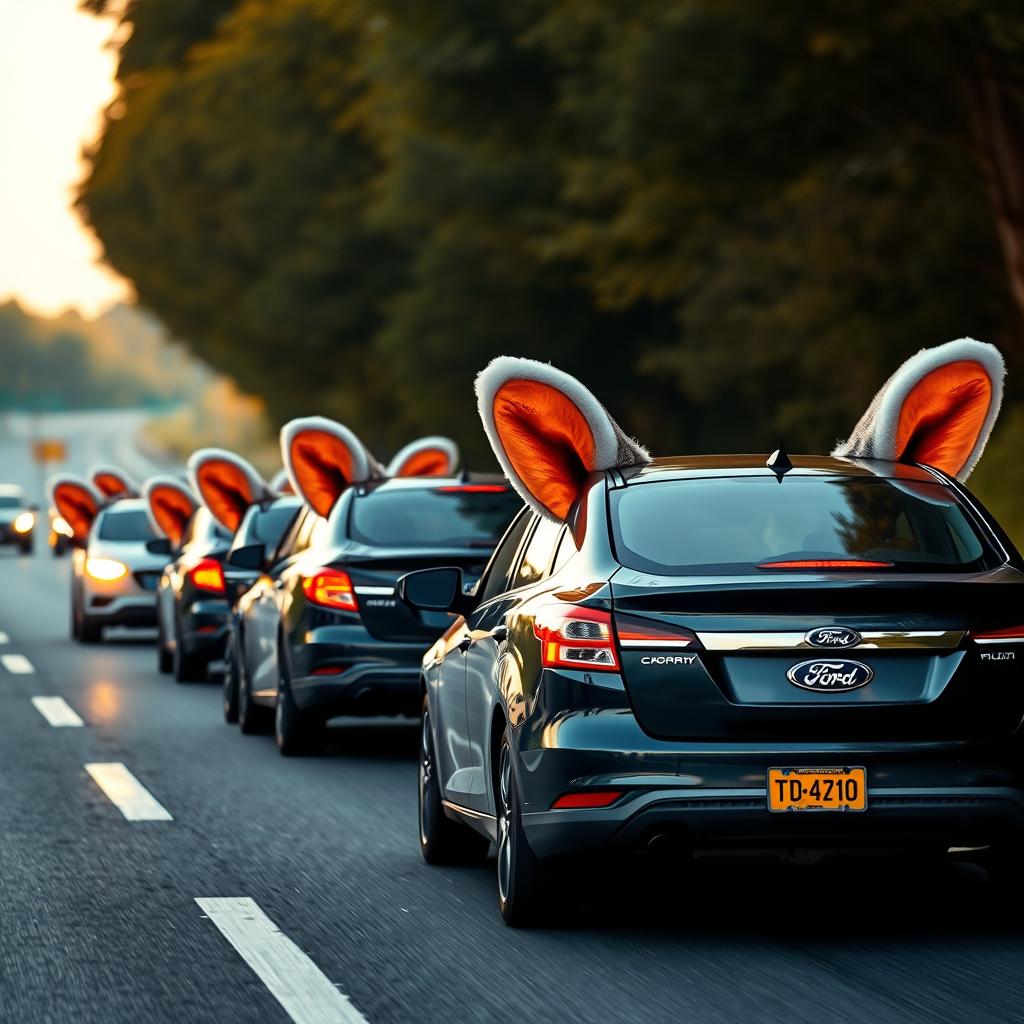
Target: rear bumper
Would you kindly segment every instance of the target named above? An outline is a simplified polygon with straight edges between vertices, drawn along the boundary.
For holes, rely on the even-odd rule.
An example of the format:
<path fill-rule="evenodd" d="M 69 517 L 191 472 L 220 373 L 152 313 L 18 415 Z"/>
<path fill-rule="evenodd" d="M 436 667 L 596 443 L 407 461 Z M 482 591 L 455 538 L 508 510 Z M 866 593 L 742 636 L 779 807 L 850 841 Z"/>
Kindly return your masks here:
<path fill-rule="evenodd" d="M 359 716 L 398 715 L 416 717 L 420 710 L 420 684 L 423 644 L 396 644 L 376 640 L 361 627 L 345 625 L 311 630 L 304 635 L 304 642 L 291 646 L 291 691 L 299 708 L 326 717 L 345 715 Z M 341 669 L 340 674 L 328 675 L 315 673 L 330 669 Z"/>
<path fill-rule="evenodd" d="M 987 845 L 1007 837 L 1024 836 L 1024 775 L 1019 741 L 838 744 L 665 743 L 647 738 L 629 712 L 601 712 L 584 717 L 572 713 L 539 735 L 530 729 L 521 734 L 517 773 L 524 804 L 523 825 L 530 843 L 540 857 L 550 857 L 606 847 L 643 850 L 657 836 L 692 849 L 819 847 L 836 849 Z M 822 767 L 864 765 L 868 778 L 868 807 L 863 812 L 769 812 L 765 777 L 769 767 Z M 568 789 L 619 789 L 624 795 L 609 808 L 550 810 L 552 802 Z"/>

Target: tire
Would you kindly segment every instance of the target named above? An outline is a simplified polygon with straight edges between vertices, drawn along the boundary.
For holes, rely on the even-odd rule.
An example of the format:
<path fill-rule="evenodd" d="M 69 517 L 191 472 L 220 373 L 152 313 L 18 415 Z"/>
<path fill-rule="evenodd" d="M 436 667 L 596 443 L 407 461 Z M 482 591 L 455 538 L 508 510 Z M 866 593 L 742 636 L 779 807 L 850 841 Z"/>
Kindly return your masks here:
<path fill-rule="evenodd" d="M 225 667 L 223 675 L 223 698 L 222 703 L 224 719 L 229 724 L 236 724 L 239 719 L 239 677 L 237 667 L 238 660 L 237 643 L 237 631 L 233 628 L 229 642 L 226 646 L 225 657 Z"/>
<path fill-rule="evenodd" d="M 78 638 L 79 642 L 85 644 L 93 644 L 100 643 L 102 639 L 103 626 L 83 613 L 80 618 Z"/>
<path fill-rule="evenodd" d="M 275 707 L 274 726 L 275 739 L 279 752 L 284 756 L 301 756 L 315 753 L 322 747 L 326 723 L 301 711 L 294 700 L 288 680 L 283 675 L 280 679 Z"/>
<path fill-rule="evenodd" d="M 156 646 L 157 654 L 157 669 L 160 674 L 167 674 L 171 672 L 173 668 L 173 657 L 171 652 L 167 648 L 162 616 L 158 608 L 157 616 L 158 620 L 158 634 Z"/>
<path fill-rule="evenodd" d="M 1024 844 L 1018 841 L 1010 840 L 992 847 L 981 860 L 982 865 L 987 869 L 990 883 L 1002 900 L 1019 907 L 1024 898 Z"/>
<path fill-rule="evenodd" d="M 70 608 L 70 635 L 73 640 L 80 641 L 81 637 L 81 628 L 80 615 L 78 609 L 78 602 L 75 595 L 75 590 L 73 587 Z"/>
<path fill-rule="evenodd" d="M 182 635 L 180 622 L 176 620 L 175 627 L 175 645 L 172 655 L 172 671 L 175 681 L 179 683 L 184 683 L 205 681 L 207 674 L 207 660 L 203 657 L 187 650 Z"/>
<path fill-rule="evenodd" d="M 253 702 L 250 695 L 248 678 L 241 641 L 239 640 L 237 665 L 238 687 L 238 724 L 242 733 L 248 735 L 266 734 L 270 731 L 272 720 L 269 709 Z"/>
<path fill-rule="evenodd" d="M 23 556 L 32 556 L 34 548 L 33 542 L 31 539 L 21 543 L 19 547 L 19 553 Z"/>
<path fill-rule="evenodd" d="M 426 863 L 433 865 L 461 865 L 482 863 L 486 858 L 490 844 L 489 840 L 462 823 L 448 818 L 443 809 L 427 697 L 423 697 L 421 715 L 419 777 L 419 838 L 421 854 Z"/>
<path fill-rule="evenodd" d="M 548 869 L 537 857 L 528 842 L 522 825 L 520 799 L 517 789 L 510 738 L 507 728 L 502 736 L 496 782 L 498 899 L 499 911 L 506 924 L 512 927 L 528 927 L 542 923 L 544 913 L 548 908 Z"/>

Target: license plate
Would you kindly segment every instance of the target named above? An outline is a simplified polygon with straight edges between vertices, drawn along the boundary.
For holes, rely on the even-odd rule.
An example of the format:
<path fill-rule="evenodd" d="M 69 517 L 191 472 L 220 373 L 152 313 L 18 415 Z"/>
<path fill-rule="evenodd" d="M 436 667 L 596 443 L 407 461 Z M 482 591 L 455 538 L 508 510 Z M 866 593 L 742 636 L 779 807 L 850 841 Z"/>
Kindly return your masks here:
<path fill-rule="evenodd" d="M 768 768 L 768 809 L 773 812 L 800 811 L 864 811 L 867 806 L 867 784 L 866 769 L 862 767 L 842 768 Z"/>

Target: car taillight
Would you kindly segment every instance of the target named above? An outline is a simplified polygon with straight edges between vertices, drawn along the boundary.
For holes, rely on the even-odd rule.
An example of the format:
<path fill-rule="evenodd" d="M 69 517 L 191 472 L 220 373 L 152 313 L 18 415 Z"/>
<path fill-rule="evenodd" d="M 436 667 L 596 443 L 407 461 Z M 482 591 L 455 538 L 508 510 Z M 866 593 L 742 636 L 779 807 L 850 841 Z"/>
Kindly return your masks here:
<path fill-rule="evenodd" d="M 618 671 L 619 663 L 612 636 L 611 614 L 606 611 L 573 605 L 541 607 L 535 616 L 534 631 L 541 643 L 541 658 L 543 667 L 587 669 L 602 671 Z"/>
<path fill-rule="evenodd" d="M 189 570 L 188 577 L 191 583 L 196 589 L 214 593 L 225 593 L 226 589 L 222 566 L 215 558 L 203 558 Z"/>
<path fill-rule="evenodd" d="M 982 644 L 1013 643 L 1024 642 L 1024 625 L 993 630 L 977 631 L 971 631 L 970 635 L 973 640 Z"/>
<path fill-rule="evenodd" d="M 457 485 L 448 485 L 437 488 L 439 493 L 504 493 L 510 490 L 509 485 L 493 484 L 461 484 Z"/>
<path fill-rule="evenodd" d="M 560 809 L 603 808 L 609 806 L 622 796 L 622 791 L 610 790 L 591 790 L 566 793 L 556 799 L 552 805 L 552 809 Z"/>
<path fill-rule="evenodd" d="M 622 648 L 683 647 L 698 647 L 697 636 L 689 630 L 673 624 L 656 621 L 640 616 L 620 614 L 615 615 L 615 627 L 619 643 Z"/>
<path fill-rule="evenodd" d="M 309 601 L 320 606 L 354 612 L 358 611 L 354 588 L 348 574 L 343 570 L 328 567 L 318 569 L 303 578 L 303 591 Z"/>

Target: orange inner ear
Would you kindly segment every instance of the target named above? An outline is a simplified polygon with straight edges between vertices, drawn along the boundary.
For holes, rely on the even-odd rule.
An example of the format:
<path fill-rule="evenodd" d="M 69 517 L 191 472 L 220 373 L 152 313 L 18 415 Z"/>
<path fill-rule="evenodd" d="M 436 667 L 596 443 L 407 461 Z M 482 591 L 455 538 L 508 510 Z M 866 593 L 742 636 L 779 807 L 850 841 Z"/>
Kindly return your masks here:
<path fill-rule="evenodd" d="M 153 516 L 160 528 L 175 547 L 180 544 L 184 533 L 185 527 L 195 510 L 194 503 L 183 493 L 174 487 L 155 487 L 150 493 L 150 505 Z"/>
<path fill-rule="evenodd" d="M 537 500 L 561 520 L 566 518 L 595 462 L 595 443 L 592 431 L 577 406 L 561 392 L 547 384 L 518 378 L 503 384 L 496 393 L 493 405 L 495 424 L 505 450 L 516 472 Z"/>
<path fill-rule="evenodd" d="M 97 488 L 107 497 L 123 494 L 127 492 L 127 487 L 124 480 L 112 473 L 107 473 L 101 472 L 94 476 L 93 481 Z"/>
<path fill-rule="evenodd" d="M 339 438 L 329 432 L 318 430 L 306 430 L 298 432 L 291 441 L 290 452 L 292 467 L 303 495 L 315 512 L 324 517 L 329 514 L 340 494 L 350 485 L 353 474 L 353 458 L 348 446 Z"/>
<path fill-rule="evenodd" d="M 236 531 L 248 507 L 254 499 L 250 483 L 245 473 L 232 463 L 226 460 L 212 459 L 201 464 L 196 473 L 196 480 L 205 501 L 213 515 L 231 531 Z"/>
<path fill-rule="evenodd" d="M 897 432 L 897 456 L 900 461 L 921 463 L 935 467 L 954 477 L 963 469 L 977 442 L 992 400 L 992 382 L 983 367 L 973 360 L 962 360 L 933 370 L 914 386 L 901 408 Z"/>
<path fill-rule="evenodd" d="M 97 505 L 92 495 L 77 485 L 70 483 L 62 483 L 56 487 L 54 493 L 54 503 L 58 512 L 68 523 L 76 538 L 85 540 L 98 511 Z"/>
<path fill-rule="evenodd" d="M 449 473 L 451 469 L 448 455 L 445 451 L 435 448 L 430 448 L 417 451 L 402 463 L 396 475 L 400 477 L 422 477 L 443 476 Z"/>

